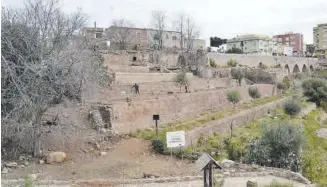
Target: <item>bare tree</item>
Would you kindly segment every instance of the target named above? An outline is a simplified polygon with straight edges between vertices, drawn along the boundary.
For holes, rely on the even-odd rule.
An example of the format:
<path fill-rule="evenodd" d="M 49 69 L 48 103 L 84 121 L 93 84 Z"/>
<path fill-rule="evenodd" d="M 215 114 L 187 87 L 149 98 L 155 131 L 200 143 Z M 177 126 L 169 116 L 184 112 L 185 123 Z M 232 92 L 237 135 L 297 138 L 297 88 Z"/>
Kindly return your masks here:
<path fill-rule="evenodd" d="M 153 11 L 152 14 L 152 19 L 155 30 L 156 28 L 156 33 L 154 37 L 154 39 L 158 41 L 158 49 L 161 50 L 162 50 L 164 46 L 163 42 L 164 36 L 164 32 L 166 28 L 166 12 L 162 11 Z"/>
<path fill-rule="evenodd" d="M 130 21 L 123 19 L 118 19 L 120 20 L 115 20 L 113 21 L 113 25 L 115 28 L 110 31 L 109 36 L 110 37 L 119 45 L 119 49 L 122 50 L 123 50 L 127 49 L 128 45 L 128 44 L 132 38 L 131 37 L 131 33 L 133 25 Z"/>
<path fill-rule="evenodd" d="M 50 107 L 66 99 L 80 101 L 84 84 L 89 82 L 96 83 L 103 86 L 107 85 L 109 81 L 109 77 L 107 73 L 107 69 L 103 64 L 103 58 L 93 46 L 89 45 L 85 38 L 75 38 L 74 33 L 83 26 L 86 19 L 82 13 L 78 11 L 70 15 L 63 13 L 60 7 L 57 0 L 32 0 L 26 2 L 24 8 L 18 10 L 2 8 L 1 19 L 1 40 L 2 44 L 1 53 L 1 100 L 1 128 L 2 152 L 6 154 L 15 152 L 19 149 L 22 151 L 28 151 L 20 143 L 26 143 L 23 137 L 32 131 L 33 136 L 30 148 L 35 157 L 39 155 L 41 144 L 40 133 L 41 118 L 44 112 Z"/>
<path fill-rule="evenodd" d="M 174 23 L 176 32 L 179 32 L 180 36 L 179 41 L 180 39 L 180 48 L 183 54 L 185 48 L 185 52 L 187 52 L 187 53 L 193 50 L 195 38 L 196 40 L 199 36 L 199 31 L 196 26 L 194 21 L 192 20 L 190 16 L 183 13 L 180 13 L 178 17 Z"/>

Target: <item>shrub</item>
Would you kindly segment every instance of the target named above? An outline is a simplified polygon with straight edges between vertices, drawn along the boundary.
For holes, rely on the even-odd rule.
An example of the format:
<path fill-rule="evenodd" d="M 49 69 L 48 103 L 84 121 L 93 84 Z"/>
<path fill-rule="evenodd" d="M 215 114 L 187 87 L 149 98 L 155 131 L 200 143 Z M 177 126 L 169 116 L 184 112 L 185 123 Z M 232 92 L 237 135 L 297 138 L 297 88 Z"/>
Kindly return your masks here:
<path fill-rule="evenodd" d="M 273 167 L 286 168 L 296 172 L 300 169 L 298 168 L 300 161 L 300 149 L 304 143 L 304 137 L 299 128 L 295 125 L 291 124 L 286 121 L 275 121 L 263 124 L 262 129 L 263 133 L 261 137 L 253 140 L 251 142 L 248 149 L 249 149 L 247 156 L 248 162 Z"/>
<path fill-rule="evenodd" d="M 302 86 L 304 96 L 308 97 L 308 100 L 317 104 L 317 106 L 321 106 L 321 102 L 323 101 L 327 101 L 327 80 L 316 78 L 313 78 L 303 81 Z"/>
<path fill-rule="evenodd" d="M 327 174 L 327 170 L 324 166 L 323 160 L 320 154 L 319 153 L 307 152 L 306 152 L 303 157 L 302 162 L 303 169 L 302 170 L 303 176 L 304 176 L 310 180 L 321 184 L 326 184 L 327 182 L 327 177 L 326 172 Z"/>
<path fill-rule="evenodd" d="M 291 81 L 288 77 L 284 77 L 282 81 L 284 85 L 286 90 L 290 89 L 291 85 Z"/>
<path fill-rule="evenodd" d="M 211 59 L 209 59 L 209 65 L 214 68 L 217 68 L 217 63 L 216 65 L 215 60 Z"/>
<path fill-rule="evenodd" d="M 301 108 L 299 104 L 295 101 L 294 100 L 290 100 L 286 102 L 283 105 L 283 109 L 284 113 L 290 116 L 293 116 L 298 115 L 301 110 Z"/>
<path fill-rule="evenodd" d="M 321 101 L 321 107 L 326 113 L 327 111 L 327 101 Z"/>
<path fill-rule="evenodd" d="M 244 74 L 242 70 L 240 69 L 232 69 L 231 72 L 231 76 L 234 77 L 232 78 L 237 80 L 239 85 L 241 85 L 241 81 L 244 77 Z"/>
<path fill-rule="evenodd" d="M 28 176 L 26 176 L 25 179 L 24 183 L 25 181 L 25 187 L 33 187 L 32 181 L 30 177 Z"/>
<path fill-rule="evenodd" d="M 248 93 L 251 97 L 252 98 L 254 99 L 262 97 L 261 96 L 261 95 L 257 87 L 249 87 L 248 89 Z"/>
<path fill-rule="evenodd" d="M 235 110 L 235 104 L 239 102 L 241 98 L 240 93 L 237 91 L 229 91 L 227 94 L 227 98 L 229 102 L 233 103 L 233 107 Z"/>
<path fill-rule="evenodd" d="M 164 143 L 159 139 L 153 139 L 152 142 L 152 146 L 154 151 L 158 153 L 163 153 L 164 151 Z"/>
<path fill-rule="evenodd" d="M 286 90 L 286 86 L 281 82 L 278 82 L 277 85 L 277 89 L 280 90 Z"/>
<path fill-rule="evenodd" d="M 186 85 L 188 84 L 188 80 L 185 72 L 180 72 L 182 73 L 178 73 L 174 79 L 173 81 L 180 86 L 180 93 L 181 91 L 181 87 Z"/>
<path fill-rule="evenodd" d="M 236 67 L 238 63 L 236 60 L 230 59 L 227 61 L 227 65 L 230 67 Z"/>

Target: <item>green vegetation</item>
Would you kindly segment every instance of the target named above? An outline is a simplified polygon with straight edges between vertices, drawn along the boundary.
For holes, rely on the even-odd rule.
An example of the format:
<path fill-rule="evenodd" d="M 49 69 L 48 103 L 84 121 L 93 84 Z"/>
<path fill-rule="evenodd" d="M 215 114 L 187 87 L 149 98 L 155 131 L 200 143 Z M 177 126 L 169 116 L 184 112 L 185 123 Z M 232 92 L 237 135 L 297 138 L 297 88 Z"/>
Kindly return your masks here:
<path fill-rule="evenodd" d="M 281 68 L 281 64 L 277 64 L 270 67 L 274 68 Z"/>
<path fill-rule="evenodd" d="M 292 187 L 295 185 L 286 183 L 280 183 L 276 181 L 273 181 L 271 184 L 263 186 L 266 187 Z"/>
<path fill-rule="evenodd" d="M 173 81 L 180 86 L 180 93 L 181 91 L 181 87 L 186 85 L 188 84 L 188 80 L 185 72 L 180 72 L 182 73 L 178 73 L 174 79 Z"/>
<path fill-rule="evenodd" d="M 232 103 L 233 104 L 233 108 L 235 109 L 235 105 L 241 100 L 241 97 L 239 92 L 234 90 L 232 90 L 227 93 L 227 97 L 228 101 Z"/>
<path fill-rule="evenodd" d="M 241 86 L 241 81 L 244 77 L 244 74 L 242 70 L 238 68 L 236 69 L 232 69 L 231 72 L 231 76 L 238 81 L 239 86 Z"/>
<path fill-rule="evenodd" d="M 317 106 L 320 106 L 322 101 L 327 101 L 327 80 L 322 79 L 318 78 L 313 78 L 305 80 L 302 84 L 303 91 L 304 96 L 308 97 L 308 100 L 317 104 Z"/>
<path fill-rule="evenodd" d="M 26 176 L 25 179 L 24 183 L 25 181 L 25 187 L 33 187 L 33 185 L 30 177 L 28 176 Z"/>
<path fill-rule="evenodd" d="M 236 67 L 238 63 L 237 61 L 233 59 L 229 59 L 227 62 L 227 66 L 230 67 Z"/>
<path fill-rule="evenodd" d="M 248 90 L 248 94 L 249 94 L 251 98 L 256 99 L 261 97 L 261 94 L 257 87 L 249 87 Z"/>
<path fill-rule="evenodd" d="M 283 109 L 284 113 L 292 117 L 297 115 L 299 114 L 301 110 L 301 106 L 294 100 L 290 100 L 286 102 L 283 105 Z"/>
<path fill-rule="evenodd" d="M 152 142 L 153 150 L 158 153 L 162 153 L 164 152 L 164 148 L 165 144 L 159 139 L 153 139 Z"/>
<path fill-rule="evenodd" d="M 282 82 L 278 82 L 277 84 L 277 88 L 280 92 L 284 92 L 283 91 L 288 89 L 286 87 Z"/>
<path fill-rule="evenodd" d="M 284 77 L 282 81 L 284 85 L 286 90 L 290 89 L 291 87 L 291 79 L 290 81 L 289 77 L 285 76 L 287 77 Z"/>
<path fill-rule="evenodd" d="M 306 137 L 307 143 L 304 151 L 302 167 L 303 167 L 303 175 L 309 179 L 319 184 L 327 184 L 327 139 L 321 138 L 316 136 L 316 131 L 323 127 L 317 120 L 318 116 L 322 115 L 322 111 L 316 110 L 309 113 L 306 118 L 303 122 L 304 126 L 304 132 Z M 324 127 L 327 128 L 326 124 Z"/>
<path fill-rule="evenodd" d="M 217 68 L 217 64 L 216 64 L 215 60 L 211 59 L 209 59 L 209 65 L 214 68 Z"/>

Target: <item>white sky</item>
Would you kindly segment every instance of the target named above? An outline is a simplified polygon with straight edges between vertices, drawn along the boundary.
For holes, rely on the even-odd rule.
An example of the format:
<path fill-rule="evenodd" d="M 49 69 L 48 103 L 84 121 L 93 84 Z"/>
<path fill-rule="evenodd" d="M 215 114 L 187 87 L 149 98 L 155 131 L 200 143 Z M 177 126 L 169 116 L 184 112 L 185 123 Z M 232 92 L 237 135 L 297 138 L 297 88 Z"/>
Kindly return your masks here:
<path fill-rule="evenodd" d="M 72 11 L 79 7 L 88 15 L 88 26 L 92 26 L 95 20 L 98 27 L 107 27 L 111 24 L 113 19 L 118 19 L 122 18 L 132 21 L 136 27 L 151 27 L 151 12 L 154 10 L 162 10 L 166 11 L 168 18 L 167 24 L 171 25 L 177 14 L 182 11 L 192 16 L 201 31 L 201 38 L 208 40 L 210 36 L 214 36 L 226 38 L 231 38 L 237 35 L 244 34 L 265 34 L 269 35 L 280 34 L 291 31 L 304 34 L 304 43 L 312 43 L 313 39 L 312 28 L 320 23 L 327 23 L 327 0 L 159 0 L 65 0 L 61 0 L 65 10 Z M 21 6 L 24 0 L 2 0 L 2 6 Z"/>

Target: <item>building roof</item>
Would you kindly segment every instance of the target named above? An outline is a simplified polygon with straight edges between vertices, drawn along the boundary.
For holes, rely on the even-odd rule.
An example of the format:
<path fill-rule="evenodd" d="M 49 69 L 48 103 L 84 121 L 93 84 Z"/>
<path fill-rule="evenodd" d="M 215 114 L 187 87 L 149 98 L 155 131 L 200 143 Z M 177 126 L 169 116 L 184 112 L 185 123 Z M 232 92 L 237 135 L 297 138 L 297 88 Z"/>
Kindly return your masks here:
<path fill-rule="evenodd" d="M 227 43 L 242 41 L 257 40 L 272 40 L 272 38 L 266 35 L 254 34 L 250 34 L 246 35 L 242 35 L 238 36 L 235 38 L 227 40 Z"/>

